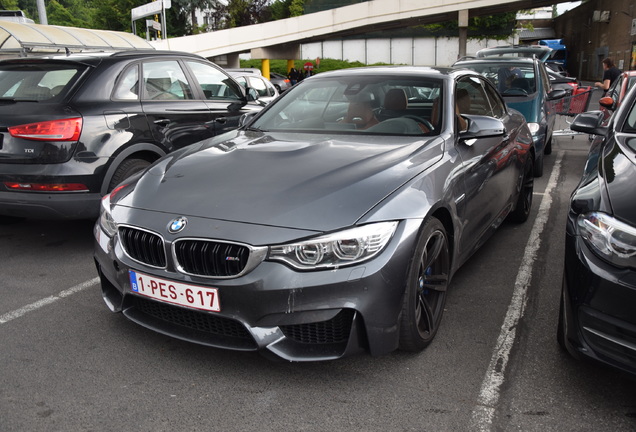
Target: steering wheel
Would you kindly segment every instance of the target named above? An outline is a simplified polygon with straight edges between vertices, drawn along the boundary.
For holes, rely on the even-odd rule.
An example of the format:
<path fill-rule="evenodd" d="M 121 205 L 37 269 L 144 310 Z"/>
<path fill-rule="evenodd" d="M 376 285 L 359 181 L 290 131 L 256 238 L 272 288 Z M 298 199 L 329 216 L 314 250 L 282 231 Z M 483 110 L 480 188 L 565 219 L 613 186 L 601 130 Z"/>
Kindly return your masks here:
<path fill-rule="evenodd" d="M 528 93 L 525 89 L 519 88 L 510 88 L 505 90 L 501 93 L 504 95 L 522 95 L 526 96 L 529 94 Z"/>
<path fill-rule="evenodd" d="M 428 132 L 430 132 L 434 131 L 434 126 L 427 120 L 423 118 L 413 115 L 404 115 L 400 117 L 411 119 L 415 121 L 420 124 L 425 126 L 428 130 Z"/>

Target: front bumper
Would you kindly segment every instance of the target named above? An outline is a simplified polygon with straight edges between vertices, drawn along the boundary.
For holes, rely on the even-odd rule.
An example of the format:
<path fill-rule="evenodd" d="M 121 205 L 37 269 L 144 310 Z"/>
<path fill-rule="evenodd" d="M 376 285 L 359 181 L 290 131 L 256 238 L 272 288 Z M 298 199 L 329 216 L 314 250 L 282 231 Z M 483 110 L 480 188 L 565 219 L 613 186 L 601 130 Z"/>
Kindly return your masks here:
<path fill-rule="evenodd" d="M 568 350 L 577 357 L 587 357 L 619 369 L 636 376 L 636 289 L 636 272 L 629 269 L 619 269 L 609 264 L 595 255 L 578 236 L 573 235 L 569 229 L 566 238 L 566 244 L 563 293 L 566 333 L 565 343 Z"/>
<path fill-rule="evenodd" d="M 168 265 L 166 269 L 152 268 L 134 261 L 126 255 L 117 237 L 110 238 L 96 225 L 95 259 L 102 286 L 103 298 L 112 311 L 121 312 L 129 319 L 152 330 L 177 338 L 209 346 L 234 350 L 259 351 L 266 355 L 293 361 L 311 361 L 336 359 L 365 349 L 375 356 L 394 351 L 398 347 L 399 325 L 406 277 L 421 220 L 410 220 L 400 222 L 396 232 L 384 251 L 371 260 L 355 266 L 321 271 L 298 271 L 278 262 L 264 261 L 250 272 L 239 277 L 227 279 L 197 277 L 180 273 Z M 221 312 L 201 311 L 140 296 L 130 289 L 129 269 L 161 278 L 217 289 L 221 304 Z M 196 230 L 197 226 L 209 226 L 209 220 L 189 218 L 188 227 Z M 224 223 L 216 221 L 218 232 L 231 231 L 230 223 L 223 229 Z"/>

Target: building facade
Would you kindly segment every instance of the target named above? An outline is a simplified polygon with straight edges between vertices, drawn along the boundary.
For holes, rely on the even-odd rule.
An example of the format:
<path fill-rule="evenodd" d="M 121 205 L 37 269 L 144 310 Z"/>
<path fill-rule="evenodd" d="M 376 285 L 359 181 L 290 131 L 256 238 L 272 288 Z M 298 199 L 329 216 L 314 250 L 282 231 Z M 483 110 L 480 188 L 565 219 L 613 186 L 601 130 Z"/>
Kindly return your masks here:
<path fill-rule="evenodd" d="M 554 27 L 556 38 L 564 39 L 568 48 L 568 70 L 570 74 L 584 80 L 597 81 L 601 79 L 603 71 L 602 66 L 602 60 L 607 57 L 612 58 L 619 69 L 624 70 L 636 70 L 636 5 L 634 0 L 590 0 L 554 19 Z"/>

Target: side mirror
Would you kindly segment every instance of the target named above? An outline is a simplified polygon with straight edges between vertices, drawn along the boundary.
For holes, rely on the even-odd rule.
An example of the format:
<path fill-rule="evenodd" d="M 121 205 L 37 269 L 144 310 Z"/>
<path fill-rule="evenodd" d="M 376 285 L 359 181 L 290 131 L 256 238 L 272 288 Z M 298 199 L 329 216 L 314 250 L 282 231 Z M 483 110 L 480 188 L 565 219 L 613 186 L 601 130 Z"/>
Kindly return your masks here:
<path fill-rule="evenodd" d="M 477 115 L 472 115 L 464 114 L 463 116 L 468 122 L 468 129 L 459 133 L 460 138 L 465 140 L 479 138 L 502 136 L 506 133 L 505 127 L 502 121 L 492 117 Z"/>
<path fill-rule="evenodd" d="M 607 127 L 602 126 L 604 119 L 604 112 L 596 110 L 598 111 L 591 111 L 578 114 L 570 125 L 570 129 L 573 131 L 597 135 L 605 135 L 607 131 Z"/>
<path fill-rule="evenodd" d="M 615 109 L 615 102 L 611 97 L 607 96 L 606 96 L 599 99 L 599 105 L 600 105 L 605 108 L 611 110 Z"/>
<path fill-rule="evenodd" d="M 256 112 L 248 112 L 250 113 L 243 114 L 239 119 L 239 125 L 237 126 L 241 127 L 249 123 L 256 114 Z"/>
<path fill-rule="evenodd" d="M 248 102 L 250 101 L 254 101 L 258 100 L 259 96 L 258 92 L 255 89 L 251 88 L 247 88 L 247 98 Z"/>
<path fill-rule="evenodd" d="M 562 98 L 566 96 L 566 94 L 565 90 L 559 89 L 555 90 L 553 90 L 548 93 L 547 98 L 549 100 L 561 99 Z"/>

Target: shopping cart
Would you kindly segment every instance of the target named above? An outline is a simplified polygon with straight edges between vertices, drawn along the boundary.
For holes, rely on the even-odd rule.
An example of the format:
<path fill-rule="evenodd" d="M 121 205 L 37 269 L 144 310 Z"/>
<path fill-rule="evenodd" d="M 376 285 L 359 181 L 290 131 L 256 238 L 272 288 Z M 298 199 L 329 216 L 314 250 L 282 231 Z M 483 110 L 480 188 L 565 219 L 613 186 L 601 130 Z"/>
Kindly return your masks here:
<path fill-rule="evenodd" d="M 588 111 L 592 93 L 594 91 L 594 87 L 588 86 L 586 87 L 579 87 L 575 89 L 571 96 L 564 97 L 553 102 L 553 108 L 557 115 L 562 116 L 558 122 L 563 126 L 567 125 L 568 126 L 558 130 L 554 130 L 553 136 L 573 136 L 579 134 L 579 132 L 572 131 L 569 127 L 571 123 L 567 118 L 572 118 L 578 114 Z"/>

